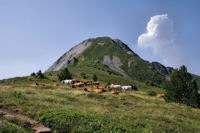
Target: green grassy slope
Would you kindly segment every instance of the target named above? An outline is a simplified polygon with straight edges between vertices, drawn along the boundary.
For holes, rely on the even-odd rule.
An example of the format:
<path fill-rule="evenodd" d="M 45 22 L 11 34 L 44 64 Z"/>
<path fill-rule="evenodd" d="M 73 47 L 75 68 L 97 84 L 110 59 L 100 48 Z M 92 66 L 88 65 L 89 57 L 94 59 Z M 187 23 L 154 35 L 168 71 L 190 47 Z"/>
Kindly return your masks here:
<path fill-rule="evenodd" d="M 85 72 L 87 76 L 86 80 L 90 80 L 93 73 L 96 73 L 100 83 L 104 85 L 108 82 L 122 84 L 134 84 L 138 87 L 138 91 L 130 91 L 122 92 L 118 95 L 111 95 L 109 91 L 101 94 L 96 94 L 83 91 L 83 88 L 70 88 L 69 86 L 58 83 L 60 86 L 54 87 L 55 82 L 52 82 L 51 79 L 56 79 L 56 72 L 46 73 L 47 79 L 36 79 L 28 77 L 16 78 L 0 81 L 0 107 L 21 113 L 29 116 L 41 122 L 48 127 L 57 132 L 103 132 L 136 132 L 140 133 L 153 132 L 179 132 L 184 133 L 200 132 L 200 110 L 189 107 L 184 105 L 172 103 L 166 103 L 163 99 L 148 95 L 148 91 L 154 91 L 157 93 L 164 93 L 164 90 L 159 88 L 147 86 L 141 82 L 122 77 L 115 74 L 108 75 L 110 74 L 106 71 L 90 67 L 70 67 L 69 70 L 73 73 L 73 77 L 77 79 L 81 79 L 79 76 L 80 72 Z M 34 86 L 34 82 L 45 83 L 45 87 L 38 87 Z M 19 124 L 17 125 L 23 127 L 23 124 Z"/>

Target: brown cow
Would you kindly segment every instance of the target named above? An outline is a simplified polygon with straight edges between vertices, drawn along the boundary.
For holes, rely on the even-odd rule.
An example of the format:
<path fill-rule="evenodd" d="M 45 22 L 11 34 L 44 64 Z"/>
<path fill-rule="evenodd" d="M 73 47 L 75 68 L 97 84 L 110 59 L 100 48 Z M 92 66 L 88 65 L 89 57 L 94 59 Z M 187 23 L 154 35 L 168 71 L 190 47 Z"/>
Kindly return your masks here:
<path fill-rule="evenodd" d="M 55 84 L 52 86 L 56 87 L 60 85 L 59 84 Z"/>
<path fill-rule="evenodd" d="M 98 82 L 94 82 L 91 84 L 95 85 L 99 85 L 99 83 Z"/>
<path fill-rule="evenodd" d="M 94 92 L 94 90 L 92 89 L 87 89 L 88 92 Z"/>
<path fill-rule="evenodd" d="M 159 94 L 158 93 L 157 98 L 161 98 L 165 96 L 165 94 Z"/>
<path fill-rule="evenodd" d="M 84 84 L 87 85 L 92 85 L 93 84 L 92 81 L 85 81 Z"/>
<path fill-rule="evenodd" d="M 81 81 L 80 80 L 72 79 L 73 83 L 80 83 Z"/>
<path fill-rule="evenodd" d="M 107 88 L 106 88 L 102 86 L 97 86 L 98 89 L 100 89 L 105 92 L 106 90 L 107 92 Z"/>
<path fill-rule="evenodd" d="M 84 83 L 80 82 L 81 83 L 75 83 L 71 86 L 75 88 L 78 87 L 84 87 Z"/>
<path fill-rule="evenodd" d="M 103 93 L 105 91 L 101 89 L 94 89 L 94 92 L 97 93 Z"/>
<path fill-rule="evenodd" d="M 53 79 L 50 81 L 54 82 L 58 82 L 56 80 Z"/>
<path fill-rule="evenodd" d="M 41 86 L 45 86 L 45 84 L 39 83 L 35 83 L 35 86 L 39 86 L 37 87 Z"/>
<path fill-rule="evenodd" d="M 113 90 L 112 89 L 111 94 L 119 94 L 119 91 L 117 90 Z"/>

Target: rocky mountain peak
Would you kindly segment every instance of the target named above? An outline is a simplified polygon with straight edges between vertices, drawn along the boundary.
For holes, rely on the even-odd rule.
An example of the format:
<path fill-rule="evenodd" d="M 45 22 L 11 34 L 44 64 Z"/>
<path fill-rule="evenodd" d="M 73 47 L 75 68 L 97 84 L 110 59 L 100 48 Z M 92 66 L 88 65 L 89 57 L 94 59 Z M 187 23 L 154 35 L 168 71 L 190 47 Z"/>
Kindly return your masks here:
<path fill-rule="evenodd" d="M 120 40 L 118 39 L 114 39 L 113 42 L 119 45 L 122 50 L 128 54 L 134 56 L 139 56 L 131 50 L 127 45 Z"/>

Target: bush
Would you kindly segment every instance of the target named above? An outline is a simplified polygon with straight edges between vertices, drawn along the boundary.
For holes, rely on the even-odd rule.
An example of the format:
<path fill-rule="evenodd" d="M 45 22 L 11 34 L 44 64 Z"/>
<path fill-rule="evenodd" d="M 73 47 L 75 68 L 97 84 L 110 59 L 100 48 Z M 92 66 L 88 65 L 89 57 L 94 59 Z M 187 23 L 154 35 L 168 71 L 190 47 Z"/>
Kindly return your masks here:
<path fill-rule="evenodd" d="M 35 72 L 31 73 L 30 77 L 31 76 L 32 77 L 36 77 L 36 75 Z"/>
<path fill-rule="evenodd" d="M 97 81 L 98 79 L 95 73 L 92 78 L 94 80 L 92 81 Z"/>
<path fill-rule="evenodd" d="M 40 71 L 42 70 L 39 70 L 36 74 L 35 72 L 31 73 L 31 75 L 30 76 L 34 78 L 45 78 L 44 74 Z"/>
<path fill-rule="evenodd" d="M 45 78 L 45 77 L 41 71 L 40 69 L 37 73 L 37 77 L 40 78 Z"/>
<path fill-rule="evenodd" d="M 61 69 L 58 75 L 57 76 L 59 81 L 65 80 L 66 79 L 72 79 L 72 75 L 68 70 L 66 66 L 65 68 Z"/>
<path fill-rule="evenodd" d="M 133 90 L 137 91 L 138 89 L 135 85 L 131 85 Z"/>
<path fill-rule="evenodd" d="M 146 83 L 145 84 L 150 86 L 154 86 L 156 85 L 152 82 L 154 81 L 148 80 L 144 82 Z"/>
<path fill-rule="evenodd" d="M 158 94 L 154 91 L 149 91 L 146 93 L 150 96 L 156 96 Z"/>
<path fill-rule="evenodd" d="M 81 78 L 86 79 L 87 78 L 85 73 L 81 72 L 80 74 Z"/>
<path fill-rule="evenodd" d="M 176 102 L 181 103 L 194 107 L 200 107 L 200 96 L 198 93 L 198 89 L 196 81 L 194 80 L 193 79 L 191 74 L 187 72 L 187 68 L 184 66 L 180 66 L 182 67 L 178 70 L 173 71 L 175 72 L 171 75 L 171 80 L 165 84 L 166 93 L 165 100 L 168 102 Z"/>
<path fill-rule="evenodd" d="M 84 132 L 82 133 L 89 132 L 114 132 L 118 133 L 119 132 L 130 132 L 129 128 L 130 129 L 137 128 L 143 128 L 139 125 L 135 125 L 127 118 L 122 118 L 114 117 L 109 115 L 105 115 L 86 113 L 79 112 L 70 110 L 58 109 L 59 110 L 53 109 L 49 109 L 51 110 L 47 110 L 39 112 L 37 116 L 39 121 L 43 123 L 47 126 L 51 128 L 51 129 L 61 133 L 76 132 Z"/>

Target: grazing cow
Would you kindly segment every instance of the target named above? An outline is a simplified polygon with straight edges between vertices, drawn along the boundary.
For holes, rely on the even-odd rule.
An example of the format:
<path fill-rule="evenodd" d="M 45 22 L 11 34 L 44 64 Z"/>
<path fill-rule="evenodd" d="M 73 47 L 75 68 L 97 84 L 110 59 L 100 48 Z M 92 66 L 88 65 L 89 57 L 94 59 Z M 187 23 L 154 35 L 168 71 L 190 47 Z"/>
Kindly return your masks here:
<path fill-rule="evenodd" d="M 99 85 L 99 83 L 98 82 L 94 82 L 93 85 Z"/>
<path fill-rule="evenodd" d="M 59 84 L 55 84 L 52 86 L 56 87 L 60 85 Z"/>
<path fill-rule="evenodd" d="M 50 81 L 54 82 L 58 82 L 56 80 L 53 79 Z"/>
<path fill-rule="evenodd" d="M 92 89 L 87 89 L 88 92 L 94 92 L 94 90 Z"/>
<path fill-rule="evenodd" d="M 165 94 L 159 94 L 158 93 L 157 98 L 161 98 L 165 96 Z"/>
<path fill-rule="evenodd" d="M 84 84 L 87 85 L 92 85 L 93 84 L 92 81 L 85 81 Z"/>
<path fill-rule="evenodd" d="M 69 79 L 65 79 L 67 80 L 62 80 L 61 83 L 65 84 L 69 84 L 69 85 L 73 84 L 73 81 Z"/>
<path fill-rule="evenodd" d="M 45 84 L 39 83 L 35 83 L 35 86 L 39 86 L 37 87 L 41 86 L 45 86 Z"/>
<path fill-rule="evenodd" d="M 121 85 L 117 85 L 111 84 L 109 87 L 113 89 L 121 89 Z"/>
<path fill-rule="evenodd" d="M 104 92 L 107 91 L 107 88 L 106 88 L 102 86 L 97 86 L 97 88 L 103 90 Z"/>
<path fill-rule="evenodd" d="M 79 87 L 84 87 L 84 83 L 80 82 L 81 83 L 75 83 L 72 85 L 74 88 Z"/>
<path fill-rule="evenodd" d="M 72 79 L 73 83 L 80 83 L 81 81 L 80 80 Z"/>
<path fill-rule="evenodd" d="M 121 89 L 125 91 L 126 90 L 132 90 L 132 86 L 128 85 L 130 86 L 121 86 Z"/>
<path fill-rule="evenodd" d="M 113 90 L 112 89 L 111 94 L 119 94 L 119 91 L 117 90 Z"/>
<path fill-rule="evenodd" d="M 101 89 L 94 89 L 94 92 L 97 93 L 103 93 L 105 91 Z"/>

